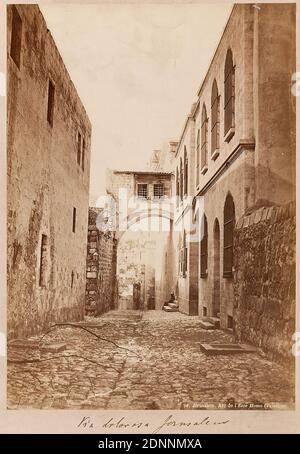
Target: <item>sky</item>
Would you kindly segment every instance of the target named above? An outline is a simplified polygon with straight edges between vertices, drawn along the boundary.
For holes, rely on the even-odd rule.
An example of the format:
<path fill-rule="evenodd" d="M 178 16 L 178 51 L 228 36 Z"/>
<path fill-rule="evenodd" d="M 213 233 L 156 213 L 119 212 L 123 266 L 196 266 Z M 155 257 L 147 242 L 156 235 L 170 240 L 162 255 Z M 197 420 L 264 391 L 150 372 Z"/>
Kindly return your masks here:
<path fill-rule="evenodd" d="M 92 127 L 90 199 L 91 206 L 105 191 L 105 176 L 106 168 L 122 170 L 143 170 L 153 151 L 159 149 L 170 140 L 179 139 L 187 115 L 193 102 L 197 100 L 197 92 L 205 75 L 232 8 L 232 3 L 150 4 L 135 3 L 121 4 L 90 4 L 86 2 L 81 4 L 42 4 L 40 8 L 91 121 Z"/>

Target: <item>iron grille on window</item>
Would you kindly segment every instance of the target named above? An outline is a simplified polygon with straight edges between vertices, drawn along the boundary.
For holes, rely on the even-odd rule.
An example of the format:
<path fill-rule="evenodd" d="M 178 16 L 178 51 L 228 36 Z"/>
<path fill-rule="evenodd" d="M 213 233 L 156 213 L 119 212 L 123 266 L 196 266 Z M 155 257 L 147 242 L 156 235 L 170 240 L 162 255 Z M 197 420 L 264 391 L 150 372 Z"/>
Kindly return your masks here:
<path fill-rule="evenodd" d="M 208 236 L 207 219 L 205 215 L 203 217 L 203 226 L 202 224 L 203 230 L 203 235 L 200 244 L 200 277 L 204 279 L 207 275 L 208 261 Z"/>
<path fill-rule="evenodd" d="M 147 199 L 148 195 L 148 188 L 147 184 L 138 184 L 138 198 Z"/>
<path fill-rule="evenodd" d="M 207 167 L 207 124 L 208 122 L 206 108 L 204 103 L 202 110 L 202 114 L 201 133 L 201 169 L 203 169 L 206 165 Z"/>
<path fill-rule="evenodd" d="M 164 194 L 164 185 L 162 184 L 154 184 L 153 189 L 153 196 L 158 199 L 163 198 Z"/>
<path fill-rule="evenodd" d="M 226 57 L 224 75 L 224 132 L 225 136 L 229 130 L 234 126 L 234 114 L 235 114 L 234 110 L 235 96 L 235 82 L 233 60 L 232 53 L 231 49 L 228 49 Z"/>
<path fill-rule="evenodd" d="M 211 103 L 211 153 L 213 154 L 215 150 L 219 148 L 219 101 L 218 88 L 215 80 L 214 80 L 212 88 Z"/>
<path fill-rule="evenodd" d="M 233 269 L 233 238 L 235 222 L 235 208 L 233 199 L 231 195 L 232 194 L 228 194 L 225 201 L 224 210 L 224 240 L 223 263 L 223 273 L 224 277 L 232 277 Z"/>

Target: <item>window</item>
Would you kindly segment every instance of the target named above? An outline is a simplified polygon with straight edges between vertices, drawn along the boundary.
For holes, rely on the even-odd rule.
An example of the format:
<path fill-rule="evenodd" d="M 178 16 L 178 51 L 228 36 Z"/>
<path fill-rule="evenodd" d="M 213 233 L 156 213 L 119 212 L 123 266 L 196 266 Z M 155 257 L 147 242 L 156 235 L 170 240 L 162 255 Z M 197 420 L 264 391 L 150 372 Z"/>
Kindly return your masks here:
<path fill-rule="evenodd" d="M 20 67 L 21 52 L 22 36 L 22 21 L 18 12 L 15 6 L 13 6 L 12 11 L 12 25 L 11 40 L 10 55 L 17 66 L 19 69 Z"/>
<path fill-rule="evenodd" d="M 47 116 L 47 120 L 50 125 L 53 126 L 53 122 L 54 106 L 55 89 L 54 85 L 51 80 L 49 80 L 48 89 L 48 99 Z"/>
<path fill-rule="evenodd" d="M 180 191 L 179 186 L 179 177 L 178 166 L 176 169 L 176 206 L 178 206 L 179 200 L 179 195 Z"/>
<path fill-rule="evenodd" d="M 71 288 L 73 288 L 74 280 L 74 272 L 72 269 L 71 276 Z"/>
<path fill-rule="evenodd" d="M 188 193 L 188 164 L 187 151 L 185 146 L 184 149 L 184 195 L 187 195 Z"/>
<path fill-rule="evenodd" d="M 224 210 L 224 240 L 223 263 L 223 273 L 224 277 L 232 277 L 233 267 L 233 240 L 235 221 L 235 208 L 233 199 L 231 195 L 232 194 L 228 194 L 225 201 Z"/>
<path fill-rule="evenodd" d="M 48 240 L 47 236 L 43 234 L 41 239 L 40 260 L 39 286 L 43 288 L 46 284 L 47 261 Z"/>
<path fill-rule="evenodd" d="M 82 157 L 81 159 L 82 167 L 83 172 L 85 168 L 85 149 L 86 143 L 85 145 L 85 140 L 83 137 L 82 146 Z"/>
<path fill-rule="evenodd" d="M 199 183 L 199 175 L 200 157 L 200 130 L 198 129 L 197 133 L 196 150 L 196 184 L 198 187 Z"/>
<path fill-rule="evenodd" d="M 186 277 L 187 269 L 187 259 L 188 253 L 186 243 L 186 234 L 184 230 L 182 245 L 180 252 L 180 273 L 182 277 Z"/>
<path fill-rule="evenodd" d="M 234 113 L 235 95 L 235 80 L 233 61 L 232 53 L 231 49 L 228 49 L 226 57 L 224 75 L 224 133 L 225 136 L 230 130 L 230 129 L 234 127 L 234 119 L 235 111 Z"/>
<path fill-rule="evenodd" d="M 183 197 L 183 167 L 182 158 L 180 158 L 180 198 L 182 201 Z"/>
<path fill-rule="evenodd" d="M 201 170 L 204 174 L 207 170 L 207 127 L 208 121 L 206 107 L 204 103 L 202 110 L 201 123 Z"/>
<path fill-rule="evenodd" d="M 138 198 L 147 199 L 148 195 L 148 188 L 147 184 L 138 184 Z"/>
<path fill-rule="evenodd" d="M 82 138 L 80 132 L 78 132 L 77 145 L 77 164 L 80 165 L 81 157 Z"/>
<path fill-rule="evenodd" d="M 202 225 L 203 230 L 202 231 L 202 238 L 200 244 L 200 277 L 203 278 L 207 277 L 208 261 L 208 236 L 207 219 L 205 215 L 205 213 L 202 219 L 203 224 Z"/>
<path fill-rule="evenodd" d="M 220 116 L 219 107 L 219 97 L 217 84 L 215 79 L 212 86 L 211 103 L 211 153 L 213 158 L 214 156 L 215 151 L 219 149 L 219 114 Z"/>
<path fill-rule="evenodd" d="M 75 233 L 76 229 L 76 209 L 77 208 L 73 207 L 73 217 L 72 228 L 72 232 Z"/>
<path fill-rule="evenodd" d="M 164 196 L 164 185 L 162 184 L 154 184 L 153 188 L 153 192 L 154 198 L 160 199 L 161 198 Z"/>

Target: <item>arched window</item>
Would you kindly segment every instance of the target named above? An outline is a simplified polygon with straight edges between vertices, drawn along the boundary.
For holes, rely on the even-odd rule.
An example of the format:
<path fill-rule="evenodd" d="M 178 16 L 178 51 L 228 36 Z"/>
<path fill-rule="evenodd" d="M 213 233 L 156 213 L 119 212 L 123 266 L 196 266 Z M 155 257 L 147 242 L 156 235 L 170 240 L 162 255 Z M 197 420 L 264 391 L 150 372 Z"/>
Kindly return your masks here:
<path fill-rule="evenodd" d="M 235 95 L 235 80 L 234 73 L 233 58 L 231 49 L 228 49 L 226 57 L 224 73 L 224 136 L 230 131 L 230 129 L 234 127 L 234 119 L 235 111 L 234 113 Z M 229 136 L 232 137 L 232 135 Z"/>
<path fill-rule="evenodd" d="M 201 240 L 200 245 L 200 277 L 203 278 L 207 277 L 208 261 L 208 234 L 207 219 L 205 214 L 204 213 L 202 220 Z"/>
<path fill-rule="evenodd" d="M 206 174 L 208 161 L 207 158 L 207 125 L 208 121 L 206 108 L 204 103 L 203 105 L 201 121 L 201 171 L 204 175 L 205 172 Z"/>
<path fill-rule="evenodd" d="M 219 118 L 220 114 L 219 109 L 220 100 L 216 81 L 215 79 L 212 86 L 211 101 L 211 151 L 212 157 L 216 159 L 218 155 L 218 154 L 214 152 L 219 149 Z"/>
<path fill-rule="evenodd" d="M 235 208 L 233 199 L 231 194 L 229 193 L 226 198 L 224 208 L 224 236 L 223 267 L 223 273 L 224 277 L 232 277 L 233 269 L 233 239 L 235 223 Z"/>
<path fill-rule="evenodd" d="M 183 197 L 183 169 L 182 158 L 180 158 L 180 198 L 182 201 Z"/>
<path fill-rule="evenodd" d="M 198 187 L 199 183 L 199 176 L 200 154 L 200 131 L 199 128 L 197 132 L 196 147 L 196 184 Z"/>
<path fill-rule="evenodd" d="M 179 192 L 180 192 L 179 187 L 179 181 L 178 166 L 176 169 L 176 183 L 175 181 L 176 187 L 176 204 L 178 207 Z"/>
<path fill-rule="evenodd" d="M 184 195 L 187 195 L 188 193 L 188 164 L 187 151 L 185 146 L 184 149 Z"/>

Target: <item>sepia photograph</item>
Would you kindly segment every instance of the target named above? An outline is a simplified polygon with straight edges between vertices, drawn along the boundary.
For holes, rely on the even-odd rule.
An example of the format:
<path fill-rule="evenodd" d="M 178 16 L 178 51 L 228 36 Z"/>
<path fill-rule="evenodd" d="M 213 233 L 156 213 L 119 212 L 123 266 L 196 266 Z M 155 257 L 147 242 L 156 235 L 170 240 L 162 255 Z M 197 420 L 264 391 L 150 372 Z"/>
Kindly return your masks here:
<path fill-rule="evenodd" d="M 7 410 L 201 410 L 208 419 L 211 411 L 234 410 L 268 412 L 295 411 L 296 306 L 296 3 L 164 2 L 53 2 L 6 5 L 6 94 L 7 218 Z"/>

